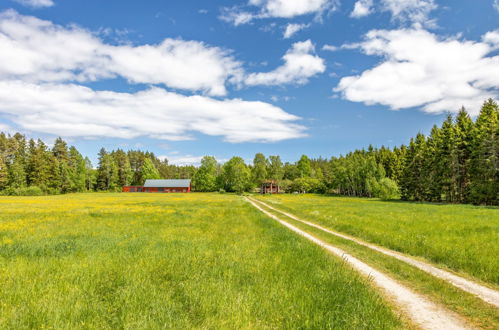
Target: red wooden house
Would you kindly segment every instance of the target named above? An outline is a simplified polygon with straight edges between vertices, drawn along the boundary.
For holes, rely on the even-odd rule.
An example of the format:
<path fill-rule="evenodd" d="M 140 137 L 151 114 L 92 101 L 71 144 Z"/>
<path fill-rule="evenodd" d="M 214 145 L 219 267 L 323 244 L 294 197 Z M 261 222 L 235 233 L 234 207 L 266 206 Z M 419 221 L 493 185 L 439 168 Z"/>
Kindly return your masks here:
<path fill-rule="evenodd" d="M 281 190 L 279 186 L 276 182 L 276 181 L 271 180 L 273 181 L 267 181 L 262 183 L 260 190 L 260 193 L 263 194 L 276 194 L 281 193 Z"/>
<path fill-rule="evenodd" d="M 147 180 L 143 186 L 124 186 L 122 190 L 124 192 L 138 192 L 161 193 L 187 193 L 191 192 L 191 180 Z"/>

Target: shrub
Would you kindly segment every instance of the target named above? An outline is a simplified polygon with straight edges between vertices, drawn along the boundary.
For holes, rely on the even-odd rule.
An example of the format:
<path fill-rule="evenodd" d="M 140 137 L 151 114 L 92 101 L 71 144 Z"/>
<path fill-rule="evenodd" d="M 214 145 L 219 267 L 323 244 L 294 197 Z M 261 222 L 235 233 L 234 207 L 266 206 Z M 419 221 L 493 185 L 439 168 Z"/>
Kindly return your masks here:
<path fill-rule="evenodd" d="M 6 189 L 1 192 L 2 195 L 11 196 L 40 196 L 44 195 L 44 193 L 41 188 L 40 188 L 36 186 L 29 186 L 31 187 L 14 188 L 10 187 Z"/>
<path fill-rule="evenodd" d="M 379 182 L 377 186 L 376 192 L 378 197 L 383 200 L 397 199 L 400 198 L 400 192 L 399 188 L 397 184 L 394 180 L 388 178 L 384 178 L 379 181 Z"/>

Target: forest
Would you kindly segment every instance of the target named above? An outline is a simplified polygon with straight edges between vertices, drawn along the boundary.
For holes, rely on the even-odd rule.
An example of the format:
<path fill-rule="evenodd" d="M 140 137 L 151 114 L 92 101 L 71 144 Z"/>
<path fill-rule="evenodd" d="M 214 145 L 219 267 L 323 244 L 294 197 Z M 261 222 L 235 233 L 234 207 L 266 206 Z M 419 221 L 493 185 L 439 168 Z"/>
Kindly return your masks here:
<path fill-rule="evenodd" d="M 370 146 L 366 149 L 356 150 L 340 157 L 312 159 L 304 155 L 297 161 L 283 163 L 279 155 L 266 156 L 260 153 L 256 154 L 252 164 L 246 164 L 243 158 L 235 156 L 221 165 L 213 156 L 204 156 L 199 167 L 170 165 L 167 159 L 161 160 L 153 153 L 137 150 L 126 151 L 118 149 L 112 151 L 100 150 L 96 167 L 74 147 L 70 147 L 62 138 L 57 138 L 51 148 L 40 139 L 36 141 L 18 133 L 11 136 L 0 132 L 0 195 L 36 195 L 94 191 L 120 191 L 123 185 L 142 185 L 146 179 L 175 178 L 192 179 L 194 191 L 242 192 L 255 190 L 264 181 L 275 180 L 285 192 L 309 192 L 413 201 L 457 203 L 470 203 L 480 205 L 499 205 L 499 105 L 490 98 L 483 105 L 477 117 L 474 121 L 463 107 L 455 117 L 449 114 L 440 127 L 434 126 L 428 136 L 420 133 L 409 141 L 408 145 L 392 148 Z"/>

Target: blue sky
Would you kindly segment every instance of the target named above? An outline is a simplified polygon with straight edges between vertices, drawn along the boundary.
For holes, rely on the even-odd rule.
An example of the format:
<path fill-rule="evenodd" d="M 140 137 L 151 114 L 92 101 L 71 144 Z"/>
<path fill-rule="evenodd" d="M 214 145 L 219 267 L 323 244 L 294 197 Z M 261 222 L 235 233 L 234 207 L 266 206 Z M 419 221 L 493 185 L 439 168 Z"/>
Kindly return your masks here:
<path fill-rule="evenodd" d="M 440 124 L 447 112 L 457 112 L 462 105 L 474 116 L 485 98 L 499 98 L 499 1 L 439 0 L 297 0 L 183 1 L 5 0 L 0 3 L 0 131 L 22 131 L 30 137 L 51 141 L 61 135 L 94 161 L 100 147 L 149 150 L 176 163 L 197 163 L 202 155 L 213 155 L 222 161 L 237 154 L 250 161 L 256 152 L 272 155 L 279 154 L 286 161 L 296 161 L 301 154 L 326 158 L 370 145 L 398 146 L 419 132 L 428 133 L 434 124 Z"/>

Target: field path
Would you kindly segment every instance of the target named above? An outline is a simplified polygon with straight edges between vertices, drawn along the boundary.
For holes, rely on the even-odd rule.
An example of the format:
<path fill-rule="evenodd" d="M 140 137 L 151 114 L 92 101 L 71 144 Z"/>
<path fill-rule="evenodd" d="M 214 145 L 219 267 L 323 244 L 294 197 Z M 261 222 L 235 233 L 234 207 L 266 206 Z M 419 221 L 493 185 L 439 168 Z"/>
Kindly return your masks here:
<path fill-rule="evenodd" d="M 438 278 L 442 279 L 459 288 L 478 297 L 484 301 L 497 307 L 499 307 L 499 291 L 484 286 L 436 267 L 428 263 L 417 260 L 398 252 L 371 244 L 350 236 L 333 231 L 311 222 L 299 218 L 290 213 L 279 210 L 261 201 L 256 201 L 267 207 L 290 218 L 321 230 L 328 233 L 347 240 L 352 241 L 358 244 L 392 257 L 409 264 Z"/>
<path fill-rule="evenodd" d="M 324 242 L 300 229 L 283 220 L 266 210 L 256 201 L 250 198 L 246 198 L 253 206 L 271 218 L 277 221 L 291 230 L 306 238 L 330 252 L 342 258 L 355 269 L 362 274 L 368 277 L 380 288 L 384 290 L 385 294 L 393 300 L 409 317 L 414 323 L 425 329 L 469 329 L 469 327 L 456 315 L 400 284 L 385 274 L 375 269 L 340 249 Z"/>

